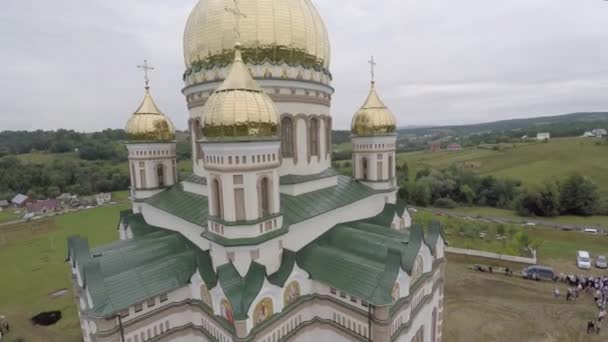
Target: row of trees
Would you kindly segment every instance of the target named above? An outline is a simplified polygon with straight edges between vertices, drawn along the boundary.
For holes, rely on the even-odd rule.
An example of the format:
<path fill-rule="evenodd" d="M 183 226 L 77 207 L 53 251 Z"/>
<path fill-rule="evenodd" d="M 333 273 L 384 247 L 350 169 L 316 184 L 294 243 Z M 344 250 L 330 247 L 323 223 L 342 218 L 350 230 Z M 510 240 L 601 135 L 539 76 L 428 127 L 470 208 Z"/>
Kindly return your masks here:
<path fill-rule="evenodd" d="M 409 166 L 405 163 L 397 168 L 398 182 L 400 186 L 399 195 L 410 203 L 421 206 L 433 206 L 445 208 L 453 208 L 459 205 L 474 205 L 516 210 L 520 215 L 531 216 L 583 215 L 608 214 L 608 205 L 602 203 L 599 188 L 589 177 L 575 174 L 560 182 L 548 182 L 540 186 L 524 187 L 520 181 L 506 178 L 498 178 L 491 176 L 481 176 L 471 171 L 454 166 L 444 170 L 424 169 L 417 172 L 413 180 L 409 178 Z"/>
<path fill-rule="evenodd" d="M 424 169 L 417 172 L 415 179 L 409 180 L 409 168 L 404 164 L 398 168 L 400 191 L 400 196 L 412 203 L 422 206 L 434 205 L 441 207 L 454 207 L 459 203 L 466 205 L 475 205 L 508 208 L 518 194 L 518 189 L 521 185 L 520 181 L 509 179 L 499 179 L 492 176 L 480 176 L 471 171 L 454 166 L 444 170 Z"/>
<path fill-rule="evenodd" d="M 529 216 L 538 216 L 551 217 L 560 215 L 581 215 L 586 216 L 596 214 L 608 214 L 608 209 L 600 202 L 600 192 L 598 186 L 588 177 L 583 176 L 579 174 L 575 174 L 560 182 L 547 182 L 540 186 L 531 187 L 523 190 L 515 204 L 515 208 L 520 215 Z"/>
<path fill-rule="evenodd" d="M 83 195 L 88 195 L 96 193 L 129 189 L 129 174 L 124 165 L 101 161 L 92 162 L 64 159 L 58 159 L 46 164 L 25 163 L 13 156 L 0 158 L 0 199 L 10 200 L 16 193 L 24 193 L 36 198 L 56 197 L 64 192 L 68 192 Z"/>

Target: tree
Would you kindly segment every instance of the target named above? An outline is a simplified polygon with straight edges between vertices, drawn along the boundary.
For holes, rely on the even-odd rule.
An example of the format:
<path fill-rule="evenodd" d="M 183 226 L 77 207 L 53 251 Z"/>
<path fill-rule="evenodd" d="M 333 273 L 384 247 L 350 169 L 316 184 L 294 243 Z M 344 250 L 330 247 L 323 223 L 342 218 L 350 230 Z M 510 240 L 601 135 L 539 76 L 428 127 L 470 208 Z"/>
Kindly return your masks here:
<path fill-rule="evenodd" d="M 599 206 L 600 196 L 598 187 L 590 178 L 579 174 L 573 174 L 564 181 L 561 185 L 561 197 L 560 195 L 561 212 L 564 214 L 581 215 L 586 216 L 594 214 L 597 210 Z"/>
<path fill-rule="evenodd" d="M 558 185 L 555 183 L 548 182 L 541 186 L 524 190 L 517 198 L 515 206 L 517 212 L 523 216 L 534 216 L 553 217 L 559 215 L 560 209 L 560 191 Z"/>
<path fill-rule="evenodd" d="M 411 195 L 411 201 L 415 204 L 421 206 L 428 206 L 431 202 L 431 192 L 429 184 L 423 181 L 421 182 L 416 182 L 413 187 Z"/>
<path fill-rule="evenodd" d="M 407 161 L 404 161 L 402 165 L 397 167 L 398 178 L 400 183 L 403 182 L 405 182 L 409 180 L 409 167 Z"/>
<path fill-rule="evenodd" d="M 461 200 L 468 205 L 474 204 L 473 203 L 475 199 L 475 194 L 474 192 L 469 185 L 465 184 L 459 187 L 460 197 Z"/>

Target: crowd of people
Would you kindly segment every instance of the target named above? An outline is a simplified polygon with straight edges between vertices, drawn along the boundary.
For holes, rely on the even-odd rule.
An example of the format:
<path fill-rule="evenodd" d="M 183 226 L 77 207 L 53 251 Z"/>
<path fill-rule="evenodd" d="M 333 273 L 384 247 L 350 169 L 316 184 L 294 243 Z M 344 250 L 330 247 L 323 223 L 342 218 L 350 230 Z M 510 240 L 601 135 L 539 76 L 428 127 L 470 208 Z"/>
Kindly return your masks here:
<path fill-rule="evenodd" d="M 599 334 L 602 322 L 606 315 L 606 307 L 608 303 L 608 276 L 604 276 L 598 277 L 578 275 L 568 274 L 560 274 L 553 280 L 566 283 L 569 287 L 567 291 L 566 298 L 567 301 L 576 301 L 580 294 L 584 292 L 593 296 L 598 312 L 597 318 L 587 322 L 587 333 L 594 333 Z M 559 297 L 559 289 L 556 287 L 554 292 L 556 297 Z"/>

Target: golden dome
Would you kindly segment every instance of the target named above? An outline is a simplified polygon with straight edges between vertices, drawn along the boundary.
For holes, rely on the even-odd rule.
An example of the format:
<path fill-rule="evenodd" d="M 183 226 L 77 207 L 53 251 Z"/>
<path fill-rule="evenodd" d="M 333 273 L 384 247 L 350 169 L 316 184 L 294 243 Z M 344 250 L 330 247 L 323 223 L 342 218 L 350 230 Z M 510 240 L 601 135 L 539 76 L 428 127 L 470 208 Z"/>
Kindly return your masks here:
<path fill-rule="evenodd" d="M 254 61 L 286 62 L 291 65 L 301 65 L 328 69 L 330 60 L 330 47 L 327 31 L 323 21 L 310 0 L 240 0 L 239 9 L 246 17 L 240 18 L 240 39 L 244 59 L 248 63 Z M 212 64 L 228 64 L 232 61 L 235 39 L 235 16 L 225 10 L 234 6 L 233 0 L 200 0 L 192 11 L 186 25 L 183 39 L 185 64 L 189 70 L 195 64 L 207 65 Z"/>
<path fill-rule="evenodd" d="M 354 116 L 351 125 L 351 133 L 355 136 L 393 135 L 396 131 L 396 120 L 394 116 L 380 99 L 376 91 L 374 82 L 372 82 L 370 92 L 364 104 Z"/>
<path fill-rule="evenodd" d="M 154 102 L 149 91 L 149 87 L 146 87 L 144 99 L 139 107 L 133 114 L 127 123 L 125 129 L 128 140 L 143 141 L 168 141 L 175 140 L 175 129 L 173 124 L 170 119 L 161 112 Z"/>
<path fill-rule="evenodd" d="M 257 84 L 242 61 L 240 49 L 237 44 L 235 51 L 234 61 L 226 79 L 218 89 L 210 96 L 202 110 L 201 118 L 202 132 L 204 137 L 210 140 L 237 139 L 268 138 L 278 137 L 279 127 L 279 115 L 274 103 L 270 98 Z"/>

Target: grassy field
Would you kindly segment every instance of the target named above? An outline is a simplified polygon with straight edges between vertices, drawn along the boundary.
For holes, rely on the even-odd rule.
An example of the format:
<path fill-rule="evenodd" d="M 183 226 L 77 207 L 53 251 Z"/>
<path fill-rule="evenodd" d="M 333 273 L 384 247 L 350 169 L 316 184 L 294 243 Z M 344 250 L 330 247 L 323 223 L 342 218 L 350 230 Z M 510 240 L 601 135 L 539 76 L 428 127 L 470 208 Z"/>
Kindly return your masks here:
<path fill-rule="evenodd" d="M 475 170 L 484 175 L 494 175 L 500 177 L 508 177 L 521 180 L 527 184 L 539 184 L 546 180 L 555 179 L 562 179 L 574 172 L 579 172 L 592 178 L 600 187 L 604 193 L 608 193 L 608 145 L 597 145 L 595 139 L 581 138 L 563 138 L 553 139 L 547 143 L 524 143 L 512 145 L 509 149 L 499 150 L 470 148 L 457 152 L 434 152 L 424 151 L 398 154 L 397 163 L 407 161 L 410 169 L 410 175 L 415 175 L 416 171 L 424 167 L 445 168 L 455 163 L 460 164 L 467 162 L 474 163 Z"/>
<path fill-rule="evenodd" d="M 452 210 L 440 209 L 442 211 L 459 213 L 468 215 L 472 217 L 478 216 L 498 218 L 503 218 L 518 221 L 523 223 L 532 220 L 536 222 L 541 222 L 549 224 L 558 224 L 582 226 L 595 226 L 608 227 L 608 216 L 604 216 L 598 215 L 585 217 L 581 216 L 571 216 L 567 215 L 550 218 L 538 217 L 533 218 L 520 216 L 515 212 L 510 210 L 487 207 L 459 207 Z"/>
<path fill-rule="evenodd" d="M 120 211 L 130 207 L 127 203 L 103 207 L 55 217 L 55 229 L 43 233 L 30 235 L 17 242 L 0 245 L 0 258 L 3 262 L 2 277 L 0 284 L 0 314 L 7 316 L 11 325 L 11 333 L 8 337 L 10 342 L 19 337 L 23 337 L 28 341 L 73 342 L 80 341 L 80 329 L 72 293 L 69 268 L 65 261 L 67 254 L 67 237 L 76 234 L 88 237 L 91 247 L 118 239 L 116 228 Z M 51 327 L 37 327 L 30 324 L 29 319 L 37 313 L 49 310 L 61 310 L 64 318 Z M 66 288 L 70 291 L 61 297 L 54 299 L 49 296 L 52 292 Z"/>
<path fill-rule="evenodd" d="M 529 251 L 524 250 L 525 245 L 521 243 L 521 237 L 524 233 L 524 229 L 521 225 L 505 224 L 499 224 L 469 220 L 459 218 L 435 215 L 434 213 L 423 211 L 419 211 L 413 214 L 413 223 L 417 223 L 427 227 L 430 221 L 439 221 L 441 224 L 447 239 L 452 247 L 480 250 L 490 252 L 510 255 L 530 257 Z"/>
<path fill-rule="evenodd" d="M 516 271 L 513 277 L 506 277 L 501 274 L 489 274 L 470 270 L 468 266 L 477 263 L 489 264 L 487 260 L 463 257 L 449 254 L 446 272 L 443 335 L 443 342 L 527 341 L 551 342 L 556 341 L 575 342 L 580 341 L 599 342 L 608 340 L 608 332 L 603 325 L 601 335 L 585 335 L 586 321 L 597 317 L 597 310 L 590 295 L 584 294 L 575 302 L 566 302 L 564 298 L 554 299 L 552 293 L 555 285 L 552 281 L 535 282 L 521 279 L 518 274 L 523 266 L 501 262 L 491 264 L 498 266 L 509 266 Z M 567 288 L 564 284 L 557 284 L 560 291 L 565 294 Z"/>
<path fill-rule="evenodd" d="M 20 218 L 21 217 L 17 214 L 15 214 L 15 211 L 11 208 L 7 208 L 0 212 L 0 223 L 2 223 L 16 220 Z"/>

